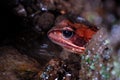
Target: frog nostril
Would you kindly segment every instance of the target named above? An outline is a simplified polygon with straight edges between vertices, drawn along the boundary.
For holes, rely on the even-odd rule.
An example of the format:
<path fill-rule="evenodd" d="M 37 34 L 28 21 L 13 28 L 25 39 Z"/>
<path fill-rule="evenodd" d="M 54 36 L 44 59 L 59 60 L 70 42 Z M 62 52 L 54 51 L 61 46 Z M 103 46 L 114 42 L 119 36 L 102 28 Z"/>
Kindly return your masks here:
<path fill-rule="evenodd" d="M 69 30 L 62 30 L 62 33 L 65 38 L 69 38 L 73 36 L 74 32 Z"/>

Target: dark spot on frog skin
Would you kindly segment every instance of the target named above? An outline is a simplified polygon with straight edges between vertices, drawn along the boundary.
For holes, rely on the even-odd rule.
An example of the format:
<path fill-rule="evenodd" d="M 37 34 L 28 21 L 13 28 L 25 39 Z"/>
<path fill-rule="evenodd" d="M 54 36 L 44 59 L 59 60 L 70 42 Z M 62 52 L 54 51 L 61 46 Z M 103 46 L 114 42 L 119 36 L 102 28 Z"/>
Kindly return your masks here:
<path fill-rule="evenodd" d="M 74 41 L 71 43 L 73 43 L 78 46 L 82 46 L 81 47 L 83 46 L 87 43 L 84 38 L 77 35 L 74 35 L 74 36 L 71 41 Z"/>

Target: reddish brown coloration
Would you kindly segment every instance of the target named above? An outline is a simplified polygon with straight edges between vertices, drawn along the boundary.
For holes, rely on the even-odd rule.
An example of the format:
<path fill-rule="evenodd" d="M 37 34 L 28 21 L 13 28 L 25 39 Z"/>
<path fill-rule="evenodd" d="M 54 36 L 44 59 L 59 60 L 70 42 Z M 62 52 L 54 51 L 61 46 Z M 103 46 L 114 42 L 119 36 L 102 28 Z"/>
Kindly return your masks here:
<path fill-rule="evenodd" d="M 65 49 L 66 49 L 71 52 L 78 53 L 83 53 L 85 51 L 85 47 L 88 42 L 97 31 L 98 29 L 94 26 L 88 24 L 82 23 L 73 23 L 68 20 L 64 20 L 60 22 L 61 23 L 56 24 L 56 26 L 51 29 L 48 33 L 49 38 L 55 43 L 61 46 Z M 64 35 L 63 31 L 66 30 L 65 35 L 69 34 L 67 35 L 71 37 L 68 37 L 64 36 Z"/>

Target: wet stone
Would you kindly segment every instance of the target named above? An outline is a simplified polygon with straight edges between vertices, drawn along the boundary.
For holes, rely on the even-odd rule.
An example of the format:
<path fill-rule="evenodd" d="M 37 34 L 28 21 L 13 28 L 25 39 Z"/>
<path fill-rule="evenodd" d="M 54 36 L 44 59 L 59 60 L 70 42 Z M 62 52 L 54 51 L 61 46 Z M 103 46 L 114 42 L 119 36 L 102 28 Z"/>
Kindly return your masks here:
<path fill-rule="evenodd" d="M 41 15 L 39 15 L 39 14 L 35 16 L 33 20 L 34 24 L 35 27 L 34 27 L 37 32 L 44 30 L 46 30 L 50 29 L 54 22 L 54 15 L 50 13 L 46 12 Z"/>
<path fill-rule="evenodd" d="M 35 77 L 34 75 L 36 75 L 40 69 L 41 67 L 41 66 L 35 59 L 31 58 L 26 55 L 24 55 L 19 52 L 18 51 L 18 50 L 12 47 L 4 46 L 6 47 L 1 47 L 0 50 L 0 80 L 22 80 L 20 79 L 25 80 L 29 80 L 27 79 L 31 80 L 36 78 Z"/>

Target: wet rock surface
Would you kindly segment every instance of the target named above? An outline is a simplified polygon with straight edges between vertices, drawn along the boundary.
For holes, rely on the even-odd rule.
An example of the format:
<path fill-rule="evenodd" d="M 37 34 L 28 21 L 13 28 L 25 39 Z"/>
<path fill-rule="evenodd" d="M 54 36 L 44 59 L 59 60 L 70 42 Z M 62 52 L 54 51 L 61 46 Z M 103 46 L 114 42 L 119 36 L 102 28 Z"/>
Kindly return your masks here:
<path fill-rule="evenodd" d="M 12 47 L 8 46 L 3 46 L 5 47 L 1 47 L 0 50 L 0 56 L 1 54 L 0 59 L 0 80 L 22 80 L 20 79 L 25 80 L 32 80 L 34 79 L 36 74 L 38 73 L 41 68 L 41 66 L 36 60 L 29 57 L 25 55 L 18 52 L 18 50 Z"/>

